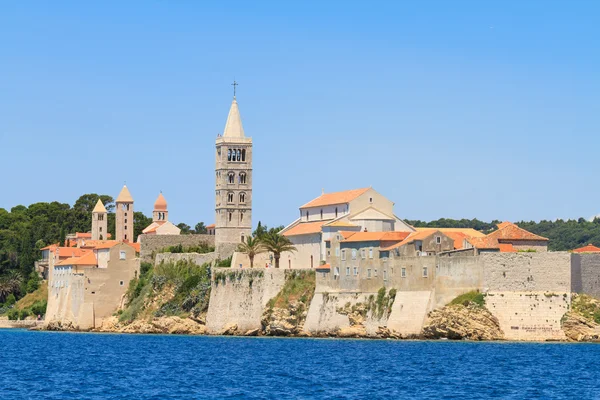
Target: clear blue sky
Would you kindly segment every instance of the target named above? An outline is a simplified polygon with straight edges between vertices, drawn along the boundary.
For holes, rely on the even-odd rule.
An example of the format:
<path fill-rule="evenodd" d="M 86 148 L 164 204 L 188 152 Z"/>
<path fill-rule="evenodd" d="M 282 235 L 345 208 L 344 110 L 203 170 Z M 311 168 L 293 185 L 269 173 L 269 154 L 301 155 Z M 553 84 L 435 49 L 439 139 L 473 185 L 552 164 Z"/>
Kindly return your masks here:
<path fill-rule="evenodd" d="M 600 137 L 600 3 L 595 1 L 359 1 L 198 2 L 184 1 L 42 2 L 3 2 L 0 6 L 0 207 L 55 200 L 72 204 L 81 194 L 94 192 L 116 196 L 125 180 L 136 201 L 136 208 L 148 214 L 160 189 L 165 194 L 173 222 L 214 222 L 214 140 L 223 129 L 231 101 L 233 77 L 239 82 L 238 99 L 246 133 L 254 138 L 254 223 L 286 224 L 297 218 L 297 208 L 322 192 L 371 186 L 394 201 L 396 214 L 406 219 L 467 218 L 518 220 L 588 217 L 600 213 L 599 153 Z"/>

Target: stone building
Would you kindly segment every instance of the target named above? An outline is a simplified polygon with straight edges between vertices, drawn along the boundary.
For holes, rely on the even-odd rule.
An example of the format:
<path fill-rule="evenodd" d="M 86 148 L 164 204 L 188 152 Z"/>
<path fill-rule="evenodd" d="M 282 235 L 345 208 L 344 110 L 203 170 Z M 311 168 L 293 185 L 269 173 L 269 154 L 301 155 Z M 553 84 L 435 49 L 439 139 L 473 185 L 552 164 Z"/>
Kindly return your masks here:
<path fill-rule="evenodd" d="M 166 200 L 161 192 L 154 204 L 153 217 L 153 222 L 141 232 L 142 234 L 155 235 L 179 235 L 182 230 L 168 220 L 168 209 Z"/>
<path fill-rule="evenodd" d="M 72 250 L 75 255 L 55 263 L 49 282 L 48 304 L 45 322 L 50 323 L 54 321 L 70 322 L 81 329 L 89 329 L 99 326 L 105 318 L 109 317 L 123 304 L 129 281 L 138 275 L 140 263 L 134 247 L 127 243 L 115 241 L 105 241 L 91 249 L 76 249 Z"/>
<path fill-rule="evenodd" d="M 366 231 L 371 232 L 414 232 L 415 229 L 393 214 L 394 203 L 371 188 L 358 189 L 331 193 L 325 193 L 300 207 L 300 217 L 283 229 L 281 233 L 287 237 L 297 247 L 297 252 L 285 253 L 281 259 L 281 266 L 287 268 L 314 268 L 326 260 L 326 241 L 331 239 L 333 235 L 341 231 L 356 232 Z"/>
<path fill-rule="evenodd" d="M 546 252 L 549 239 L 540 236 L 527 231 L 510 222 L 503 222 L 497 225 L 498 229 L 483 237 L 477 238 L 466 238 L 464 244 L 464 248 L 473 248 L 476 254 L 486 251 L 511 252 Z"/>
<path fill-rule="evenodd" d="M 92 240 L 103 240 L 108 239 L 107 232 L 108 231 L 107 226 L 108 220 L 107 211 L 104 205 L 99 198 L 98 201 L 94 208 L 92 212 L 92 230 L 90 235 Z"/>
<path fill-rule="evenodd" d="M 252 138 L 245 136 L 237 101 L 234 96 L 225 127 L 223 135 L 216 138 L 216 166 L 215 170 L 216 176 L 215 199 L 215 241 L 217 249 L 227 245 L 236 245 L 252 234 Z"/>
<path fill-rule="evenodd" d="M 124 185 L 115 202 L 116 204 L 116 240 L 120 242 L 125 241 L 133 242 L 134 238 L 134 201 L 126 185 Z"/>

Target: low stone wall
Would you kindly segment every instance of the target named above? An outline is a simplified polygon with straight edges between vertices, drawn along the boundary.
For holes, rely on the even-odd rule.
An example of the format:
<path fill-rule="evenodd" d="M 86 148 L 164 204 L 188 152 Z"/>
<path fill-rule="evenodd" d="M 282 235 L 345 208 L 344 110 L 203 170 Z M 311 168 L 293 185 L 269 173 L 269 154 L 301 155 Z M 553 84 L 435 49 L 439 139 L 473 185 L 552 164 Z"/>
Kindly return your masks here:
<path fill-rule="evenodd" d="M 43 325 L 45 321 L 29 320 L 16 320 L 0 319 L 0 329 L 13 328 L 22 328 L 20 329 L 30 328 Z"/>
<path fill-rule="evenodd" d="M 285 270 L 260 268 L 247 269 L 231 268 L 214 268 L 213 273 L 213 279 L 208 312 L 206 319 L 207 334 L 220 334 L 230 328 L 235 327 L 237 332 L 242 333 L 252 330 L 261 328 L 261 320 L 265 307 L 269 300 L 276 296 L 285 283 Z"/>
<path fill-rule="evenodd" d="M 180 244 L 185 247 L 196 246 L 203 244 L 211 246 L 215 245 L 215 235 L 200 234 L 196 235 L 140 235 L 139 239 L 141 247 L 140 256 L 142 262 L 152 262 L 153 254 L 168 247 L 178 245 Z"/>
<path fill-rule="evenodd" d="M 211 263 L 217 259 L 217 255 L 216 252 L 212 252 L 203 254 L 197 253 L 160 253 L 156 254 L 155 259 L 155 265 L 158 265 L 163 262 L 168 263 L 175 263 L 184 260 L 195 264 L 200 266 L 206 263 Z"/>

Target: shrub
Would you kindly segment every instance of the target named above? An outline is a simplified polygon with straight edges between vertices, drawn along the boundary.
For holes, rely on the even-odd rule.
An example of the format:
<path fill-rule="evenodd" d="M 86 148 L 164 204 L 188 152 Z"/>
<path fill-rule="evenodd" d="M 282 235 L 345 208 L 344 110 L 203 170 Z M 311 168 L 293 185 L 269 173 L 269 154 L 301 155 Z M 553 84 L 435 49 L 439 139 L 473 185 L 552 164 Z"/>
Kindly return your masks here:
<path fill-rule="evenodd" d="M 12 309 L 8 311 L 7 314 L 9 320 L 18 320 L 19 318 L 19 311 L 15 309 Z"/>
<path fill-rule="evenodd" d="M 16 303 L 16 299 L 14 294 L 12 293 L 8 295 L 5 302 L 5 306 L 11 306 L 15 304 Z"/>
<path fill-rule="evenodd" d="M 227 268 L 231 267 L 232 257 L 229 257 L 229 258 L 222 260 L 217 260 L 216 263 L 216 267 L 223 268 Z"/>
<path fill-rule="evenodd" d="M 31 316 L 31 311 L 28 309 L 22 309 L 18 311 L 18 319 L 21 320 L 25 320 L 30 314 Z"/>
<path fill-rule="evenodd" d="M 477 290 L 471 291 L 458 296 L 449 303 L 452 305 L 461 304 L 465 306 L 472 304 L 476 305 L 481 307 L 485 305 L 485 296 Z"/>
<path fill-rule="evenodd" d="M 47 307 L 47 300 L 43 300 L 39 301 L 39 300 L 32 305 L 30 309 L 32 314 L 35 316 L 41 315 L 45 315 Z"/>

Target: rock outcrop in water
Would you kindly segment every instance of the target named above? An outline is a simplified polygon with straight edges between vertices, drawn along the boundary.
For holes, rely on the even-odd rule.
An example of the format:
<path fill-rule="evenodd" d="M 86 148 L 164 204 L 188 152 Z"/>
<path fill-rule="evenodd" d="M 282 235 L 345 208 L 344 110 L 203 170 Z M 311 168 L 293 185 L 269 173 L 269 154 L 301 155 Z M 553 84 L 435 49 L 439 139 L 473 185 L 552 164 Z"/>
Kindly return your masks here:
<path fill-rule="evenodd" d="M 571 311 L 565 314 L 561 320 L 562 329 L 569 340 L 581 342 L 600 341 L 600 325 L 596 322 L 600 317 L 600 300 L 594 298 L 590 296 L 582 294 L 572 294 L 572 307 Z"/>
<path fill-rule="evenodd" d="M 204 334 L 206 330 L 205 326 L 197 321 L 190 318 L 182 318 L 175 316 L 168 317 L 159 317 L 149 320 L 136 320 L 129 324 L 121 324 L 116 316 L 105 320 L 101 326 L 93 330 L 99 332 L 128 333 L 143 333 L 148 334 L 152 333 L 163 334 L 189 334 L 194 335 Z"/>
<path fill-rule="evenodd" d="M 459 304 L 447 306 L 441 309 L 432 311 L 429 315 L 423 330 L 423 337 L 429 339 L 440 339 L 442 338 L 456 340 L 502 340 L 504 335 L 500 328 L 498 319 L 491 314 L 488 310 L 483 307 L 473 304 L 466 306 Z"/>

